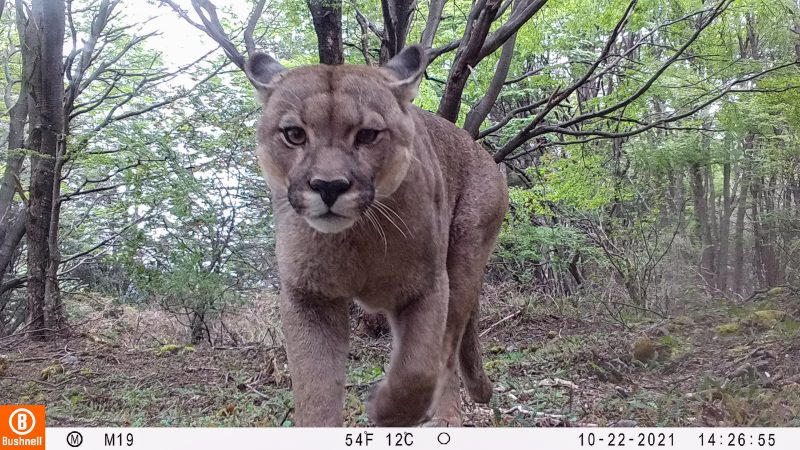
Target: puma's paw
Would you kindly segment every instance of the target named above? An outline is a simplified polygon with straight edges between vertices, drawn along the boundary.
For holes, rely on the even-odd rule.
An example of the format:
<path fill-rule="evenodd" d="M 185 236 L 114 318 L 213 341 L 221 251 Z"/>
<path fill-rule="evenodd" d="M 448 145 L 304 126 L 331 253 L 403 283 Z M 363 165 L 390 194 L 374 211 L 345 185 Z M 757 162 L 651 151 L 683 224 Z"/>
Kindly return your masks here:
<path fill-rule="evenodd" d="M 433 418 L 424 424 L 425 427 L 459 427 L 463 426 L 460 392 L 457 387 L 447 392 L 439 399 L 439 403 Z"/>
<path fill-rule="evenodd" d="M 460 415 L 459 416 L 445 417 L 435 416 L 430 420 L 429 420 L 422 425 L 424 427 L 463 427 L 463 421 Z"/>
<path fill-rule="evenodd" d="M 464 380 L 466 389 L 468 392 L 472 400 L 477 403 L 489 403 L 493 392 L 493 385 L 490 379 L 485 375 L 487 374 L 483 373 L 473 379 L 465 378 Z"/>
<path fill-rule="evenodd" d="M 429 409 L 435 385 L 431 387 L 417 385 L 402 392 L 392 392 L 385 379 L 374 388 L 367 402 L 367 410 L 368 416 L 377 426 L 388 427 L 405 427 L 418 425 L 430 419 Z"/>

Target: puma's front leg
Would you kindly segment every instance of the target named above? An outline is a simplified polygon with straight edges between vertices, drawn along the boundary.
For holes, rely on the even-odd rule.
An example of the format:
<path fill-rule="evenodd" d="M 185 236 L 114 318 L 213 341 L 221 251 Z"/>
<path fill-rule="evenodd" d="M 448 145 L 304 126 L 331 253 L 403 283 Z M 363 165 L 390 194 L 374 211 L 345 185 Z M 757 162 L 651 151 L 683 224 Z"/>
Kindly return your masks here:
<path fill-rule="evenodd" d="M 315 298 L 303 295 L 285 288 L 281 292 L 280 305 L 282 325 L 286 341 L 286 347 L 294 397 L 294 415 L 297 426 L 343 426 L 343 409 L 345 394 L 345 368 L 348 352 L 348 339 L 349 327 L 348 302 L 341 300 Z"/>
<path fill-rule="evenodd" d="M 367 408 L 370 419 L 380 426 L 411 426 L 419 424 L 430 418 L 432 405 L 436 396 L 444 361 L 442 347 L 447 315 L 448 288 L 447 275 L 443 274 L 436 282 L 432 291 L 411 301 L 402 308 L 389 314 L 394 340 L 394 348 L 388 373 L 385 378 L 372 392 L 368 401 Z"/>

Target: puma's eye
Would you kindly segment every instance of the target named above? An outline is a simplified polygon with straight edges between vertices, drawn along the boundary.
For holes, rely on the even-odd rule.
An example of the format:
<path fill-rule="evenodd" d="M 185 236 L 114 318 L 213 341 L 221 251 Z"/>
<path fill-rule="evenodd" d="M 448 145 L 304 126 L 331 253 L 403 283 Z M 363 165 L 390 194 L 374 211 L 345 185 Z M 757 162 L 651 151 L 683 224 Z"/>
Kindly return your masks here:
<path fill-rule="evenodd" d="M 379 135 L 380 130 L 370 129 L 362 129 L 358 131 L 355 141 L 357 145 L 369 145 L 374 143 Z"/>
<path fill-rule="evenodd" d="M 302 128 L 298 127 L 287 127 L 282 130 L 283 135 L 285 139 L 288 144 L 297 146 L 302 145 L 306 142 L 306 133 Z"/>

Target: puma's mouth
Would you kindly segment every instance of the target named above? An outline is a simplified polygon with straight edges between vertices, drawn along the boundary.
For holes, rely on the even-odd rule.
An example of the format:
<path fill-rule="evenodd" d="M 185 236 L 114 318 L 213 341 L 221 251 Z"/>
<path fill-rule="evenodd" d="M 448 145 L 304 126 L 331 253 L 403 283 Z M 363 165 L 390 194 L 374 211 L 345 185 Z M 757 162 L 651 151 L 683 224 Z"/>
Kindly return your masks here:
<path fill-rule="evenodd" d="M 329 210 L 329 211 L 319 216 L 318 217 L 318 218 L 323 219 L 346 218 L 343 216 L 335 213 Z"/>
<path fill-rule="evenodd" d="M 300 216 L 315 230 L 321 233 L 339 233 L 349 228 L 357 222 L 362 212 L 363 194 L 353 189 L 339 196 L 335 200 L 326 202 L 319 193 L 308 190 L 294 189 L 290 186 L 287 197 L 296 214 Z"/>
<path fill-rule="evenodd" d="M 314 217 L 305 217 L 306 222 L 317 231 L 324 233 L 337 233 L 345 230 L 351 227 L 355 223 L 355 219 L 341 215 L 329 210 L 325 213 Z"/>

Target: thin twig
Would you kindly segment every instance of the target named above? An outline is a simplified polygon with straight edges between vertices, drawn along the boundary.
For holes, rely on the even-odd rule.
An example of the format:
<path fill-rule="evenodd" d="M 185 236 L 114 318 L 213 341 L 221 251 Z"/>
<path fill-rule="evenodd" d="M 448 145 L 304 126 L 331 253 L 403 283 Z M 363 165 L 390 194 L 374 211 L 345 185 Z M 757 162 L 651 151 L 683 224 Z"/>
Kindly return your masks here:
<path fill-rule="evenodd" d="M 495 328 L 501 324 L 507 321 L 515 318 L 521 314 L 525 310 L 523 308 L 512 314 L 501 319 L 495 323 L 479 334 L 479 337 L 483 337 L 489 333 Z"/>

